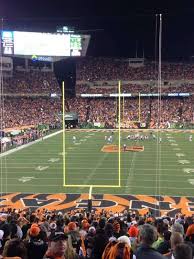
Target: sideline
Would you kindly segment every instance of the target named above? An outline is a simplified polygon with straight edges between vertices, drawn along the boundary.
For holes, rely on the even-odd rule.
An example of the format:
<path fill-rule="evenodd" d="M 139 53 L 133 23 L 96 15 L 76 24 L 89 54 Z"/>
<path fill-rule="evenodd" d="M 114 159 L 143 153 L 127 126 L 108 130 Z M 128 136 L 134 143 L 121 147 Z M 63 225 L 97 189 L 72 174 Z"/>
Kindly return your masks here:
<path fill-rule="evenodd" d="M 59 130 L 61 131 L 58 131 L 44 137 L 42 141 L 42 138 L 38 139 L 34 141 L 23 145 L 12 149 L 7 151 L 0 154 L 0 158 L 4 157 L 5 156 L 9 155 L 17 151 L 21 150 L 30 146 L 39 142 L 44 141 L 44 140 L 59 134 L 62 133 L 63 130 Z"/>
<path fill-rule="evenodd" d="M 194 129 L 159 129 L 159 130 L 155 128 L 151 129 L 150 128 L 146 129 L 134 129 L 127 128 L 129 129 L 121 129 L 119 130 L 122 132 L 154 132 L 171 133 L 182 133 L 180 132 L 187 133 L 194 133 Z M 70 132 L 68 131 L 75 132 L 94 132 L 92 133 L 99 132 L 117 132 L 119 129 L 105 129 L 101 128 L 91 129 L 83 128 L 85 129 L 66 129 L 66 132 Z"/>

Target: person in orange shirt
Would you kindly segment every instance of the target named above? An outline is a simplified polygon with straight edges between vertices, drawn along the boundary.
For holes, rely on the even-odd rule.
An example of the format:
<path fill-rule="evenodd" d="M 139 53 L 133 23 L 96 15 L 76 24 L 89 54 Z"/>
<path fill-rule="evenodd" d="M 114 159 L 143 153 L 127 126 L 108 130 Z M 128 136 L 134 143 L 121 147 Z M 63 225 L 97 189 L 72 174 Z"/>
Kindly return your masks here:
<path fill-rule="evenodd" d="M 194 224 L 193 219 L 191 219 L 191 223 L 188 227 L 186 233 L 186 240 L 191 241 L 193 244 L 194 242 Z M 189 217 L 188 220 L 189 222 Z"/>

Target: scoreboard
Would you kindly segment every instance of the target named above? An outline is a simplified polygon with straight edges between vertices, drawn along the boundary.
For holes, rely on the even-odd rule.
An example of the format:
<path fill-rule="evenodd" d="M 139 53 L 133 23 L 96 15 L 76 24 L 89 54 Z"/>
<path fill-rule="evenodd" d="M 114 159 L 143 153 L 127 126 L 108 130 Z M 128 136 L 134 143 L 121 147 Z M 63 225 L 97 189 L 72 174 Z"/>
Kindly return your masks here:
<path fill-rule="evenodd" d="M 82 35 L 66 33 L 53 33 L 35 32 L 13 31 L 1 31 L 1 39 L 2 49 L 3 55 L 18 56 L 31 56 L 35 55 L 40 56 L 66 57 L 75 56 L 81 56 L 85 55 L 89 41 L 89 35 Z"/>

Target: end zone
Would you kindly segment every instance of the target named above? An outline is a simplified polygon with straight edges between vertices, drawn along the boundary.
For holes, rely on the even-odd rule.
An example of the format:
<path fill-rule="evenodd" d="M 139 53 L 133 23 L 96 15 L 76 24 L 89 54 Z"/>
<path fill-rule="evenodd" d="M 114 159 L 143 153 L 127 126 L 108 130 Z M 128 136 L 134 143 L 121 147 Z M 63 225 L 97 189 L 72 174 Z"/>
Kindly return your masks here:
<path fill-rule="evenodd" d="M 104 145 L 101 150 L 101 152 L 112 153 L 118 153 L 119 151 L 119 147 L 116 145 Z M 120 148 L 120 152 L 140 152 L 144 151 L 144 146 L 127 146 L 125 150 L 124 151 L 123 147 Z"/>

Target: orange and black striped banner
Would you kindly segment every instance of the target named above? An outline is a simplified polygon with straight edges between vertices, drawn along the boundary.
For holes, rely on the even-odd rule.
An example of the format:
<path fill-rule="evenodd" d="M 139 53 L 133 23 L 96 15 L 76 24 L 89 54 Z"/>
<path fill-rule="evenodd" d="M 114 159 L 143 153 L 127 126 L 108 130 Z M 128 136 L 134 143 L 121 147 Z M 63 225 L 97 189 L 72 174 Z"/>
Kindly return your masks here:
<path fill-rule="evenodd" d="M 157 196 L 135 195 L 120 195 L 98 194 L 92 196 L 92 207 L 96 212 L 100 212 L 102 209 L 107 211 L 111 211 L 114 213 L 118 213 L 122 212 L 126 210 L 137 211 L 142 215 L 143 215 L 149 212 L 156 216 L 161 216 L 167 214 L 172 217 L 178 213 L 182 213 L 186 215 L 192 215 L 194 211 L 194 197 L 189 197 Z M 29 208 L 33 211 L 44 208 L 48 210 L 53 210 L 65 212 L 77 209 L 87 209 L 88 203 L 88 194 L 34 194 L 12 193 L 7 194 L 1 194 L 0 199 L 0 211 L 4 209 L 12 208 L 19 209 L 25 209 Z"/>

